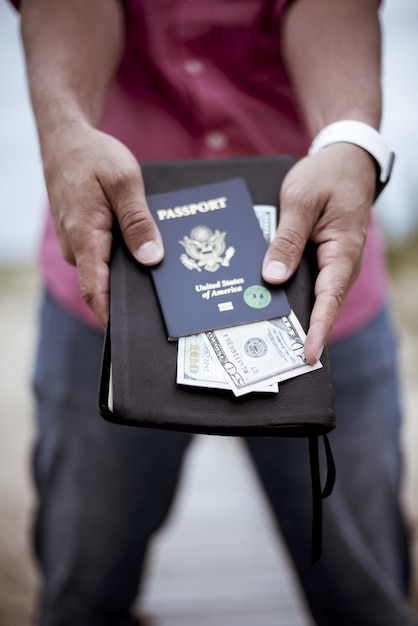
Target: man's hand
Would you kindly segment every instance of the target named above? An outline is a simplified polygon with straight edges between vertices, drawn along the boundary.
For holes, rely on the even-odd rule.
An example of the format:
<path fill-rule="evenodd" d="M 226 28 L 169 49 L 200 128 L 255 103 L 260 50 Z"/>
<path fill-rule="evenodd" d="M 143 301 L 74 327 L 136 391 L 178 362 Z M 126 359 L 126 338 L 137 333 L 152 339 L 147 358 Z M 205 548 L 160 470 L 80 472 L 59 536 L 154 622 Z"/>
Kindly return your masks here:
<path fill-rule="evenodd" d="M 306 243 L 310 238 L 318 247 L 317 252 L 319 271 L 315 287 L 316 300 L 311 317 L 305 348 L 307 362 L 313 364 L 319 359 L 335 322 L 346 294 L 359 274 L 371 208 L 375 192 L 376 178 L 375 164 L 371 156 L 359 147 L 344 143 L 328 146 L 317 154 L 302 159 L 289 171 L 282 185 L 280 205 L 280 222 L 275 238 L 266 254 L 263 266 L 263 276 L 266 281 L 275 284 L 284 282 L 293 274 L 301 259 Z"/>
<path fill-rule="evenodd" d="M 161 237 L 147 206 L 140 168 L 134 156 L 125 146 L 115 139 L 83 123 L 69 127 L 50 137 L 44 161 L 45 175 L 51 208 L 64 258 L 70 263 L 77 266 L 82 297 L 104 327 L 108 319 L 109 303 L 109 263 L 112 239 L 111 231 L 114 218 L 118 221 L 125 241 L 132 255 L 140 262 L 149 265 L 157 264 L 163 257 L 163 246 Z"/>
<path fill-rule="evenodd" d="M 309 363 L 313 363 L 319 356 L 336 319 L 345 295 L 359 272 L 371 204 L 375 195 L 376 176 L 374 160 L 366 152 L 354 145 L 342 143 L 332 145 L 301 161 L 289 173 L 283 185 L 280 224 L 276 239 L 267 254 L 263 276 L 270 282 L 279 282 L 291 275 L 300 259 L 306 241 L 310 238 L 318 245 L 319 275 L 316 284 L 316 300 L 305 345 L 305 355 Z M 377 0 L 299 0 L 289 4 L 282 25 L 282 48 L 287 70 L 309 133 L 312 138 L 326 126 L 339 120 L 357 120 L 379 129 L 381 113 L 381 35 Z M 270 260 L 285 265 L 273 265 L 271 270 L 267 267 Z"/>
<path fill-rule="evenodd" d="M 82 295 L 102 325 L 106 325 L 109 303 L 109 261 L 111 246 L 111 232 L 114 215 L 121 225 L 127 245 L 136 258 L 148 264 L 160 261 L 163 255 L 161 239 L 147 209 L 140 169 L 133 155 L 120 142 L 94 129 L 99 126 L 109 85 L 113 79 L 123 53 L 125 41 L 125 21 L 122 3 L 111 0 L 68 0 L 62 3 L 51 0 L 21 0 L 21 27 L 32 103 L 37 125 L 48 193 L 59 239 L 65 259 L 77 265 Z"/>

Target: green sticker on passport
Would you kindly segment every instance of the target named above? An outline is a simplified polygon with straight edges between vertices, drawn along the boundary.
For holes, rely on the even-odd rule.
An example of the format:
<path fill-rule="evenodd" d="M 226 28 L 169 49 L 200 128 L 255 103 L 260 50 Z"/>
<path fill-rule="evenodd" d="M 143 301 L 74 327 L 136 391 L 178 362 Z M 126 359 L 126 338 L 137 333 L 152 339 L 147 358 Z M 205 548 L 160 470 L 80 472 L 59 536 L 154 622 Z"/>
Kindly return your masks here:
<path fill-rule="evenodd" d="M 245 303 L 252 308 L 259 309 L 267 307 L 271 303 L 272 297 L 270 291 L 265 287 L 261 285 L 252 285 L 245 290 L 243 296 Z"/>

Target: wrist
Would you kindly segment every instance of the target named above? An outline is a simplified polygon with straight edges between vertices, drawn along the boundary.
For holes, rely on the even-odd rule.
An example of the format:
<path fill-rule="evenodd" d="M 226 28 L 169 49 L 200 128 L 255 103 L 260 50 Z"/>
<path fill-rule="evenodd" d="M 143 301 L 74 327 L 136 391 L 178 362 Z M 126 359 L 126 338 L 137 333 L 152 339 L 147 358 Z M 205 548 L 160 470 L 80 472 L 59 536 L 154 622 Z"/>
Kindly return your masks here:
<path fill-rule="evenodd" d="M 324 127 L 317 135 L 314 139 L 308 151 L 310 155 L 314 154 L 326 147 L 335 143 L 350 143 L 362 148 L 372 156 L 377 166 L 377 175 L 375 200 L 389 181 L 394 161 L 394 154 L 388 147 L 379 132 L 371 126 L 362 122 L 355 120 L 340 120 Z"/>
<path fill-rule="evenodd" d="M 41 143 L 43 143 L 48 140 L 51 135 L 52 138 L 73 129 L 75 131 L 79 128 L 88 127 L 86 126 L 94 127 L 97 115 L 92 115 L 77 99 L 69 90 L 62 89 L 60 95 L 46 92 L 32 96 L 32 103 L 34 111 L 36 123 Z"/>
<path fill-rule="evenodd" d="M 40 147 L 45 174 L 47 178 L 49 173 L 68 167 L 70 162 L 75 160 L 79 161 L 85 148 L 86 142 L 89 142 L 90 131 L 95 130 L 90 123 L 81 115 L 73 114 L 75 115 L 51 115 L 41 123 L 38 123 L 38 130 Z"/>

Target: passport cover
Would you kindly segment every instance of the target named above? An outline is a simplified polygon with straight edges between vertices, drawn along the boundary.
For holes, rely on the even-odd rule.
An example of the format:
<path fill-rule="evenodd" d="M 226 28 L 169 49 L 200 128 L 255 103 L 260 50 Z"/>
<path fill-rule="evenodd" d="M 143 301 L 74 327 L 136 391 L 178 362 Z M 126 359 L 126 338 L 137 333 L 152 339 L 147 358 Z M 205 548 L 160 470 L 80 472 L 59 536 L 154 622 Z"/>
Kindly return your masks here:
<path fill-rule="evenodd" d="M 173 340 L 179 337 L 224 327 L 276 318 L 290 313 L 290 307 L 283 288 L 265 283 L 261 276 L 261 268 L 267 245 L 253 209 L 253 204 L 244 179 L 237 178 L 189 188 L 171 192 L 146 196 L 148 204 L 163 237 L 165 252 L 164 260 L 157 266 L 150 268 L 166 327 L 168 338 Z"/>

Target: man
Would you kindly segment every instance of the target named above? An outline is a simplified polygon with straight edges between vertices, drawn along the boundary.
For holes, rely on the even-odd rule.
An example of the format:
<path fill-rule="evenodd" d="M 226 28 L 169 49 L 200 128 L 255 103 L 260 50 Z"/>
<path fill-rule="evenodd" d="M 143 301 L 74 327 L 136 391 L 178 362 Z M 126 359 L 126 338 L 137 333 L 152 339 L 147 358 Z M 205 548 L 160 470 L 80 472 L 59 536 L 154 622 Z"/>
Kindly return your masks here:
<path fill-rule="evenodd" d="M 48 216 L 41 256 L 46 289 L 35 381 L 39 434 L 35 470 L 40 499 L 36 544 L 45 582 L 39 621 L 42 626 L 131 624 L 130 608 L 137 591 L 149 539 L 169 510 L 189 435 L 112 427 L 96 418 L 96 387 L 102 340 L 100 329 L 107 321 L 109 302 L 109 263 L 112 223 L 117 218 L 129 250 L 139 262 L 152 266 L 163 259 L 163 242 L 147 207 L 138 160 L 226 157 L 250 154 L 291 153 L 302 157 L 287 175 L 282 188 L 280 226 L 264 260 L 263 275 L 267 282 L 284 283 L 296 269 L 308 238 L 317 243 L 319 270 L 315 302 L 305 346 L 306 361 L 315 363 L 331 335 L 330 351 L 335 387 L 338 423 L 332 444 L 338 468 L 337 486 L 325 510 L 326 534 L 320 563 L 311 568 L 305 548 L 310 539 L 310 489 L 305 446 L 298 441 L 263 438 L 244 440 L 258 470 L 293 559 L 315 622 L 321 626 L 417 624 L 406 598 L 408 586 L 408 539 L 399 503 L 401 468 L 399 444 L 400 423 L 393 338 L 387 316 L 384 268 L 377 229 L 369 211 L 387 165 L 364 140 L 365 135 L 381 147 L 378 129 L 381 112 L 380 73 L 380 35 L 377 0 L 141 0 L 66 0 L 22 0 L 20 7 L 30 89 L 38 129 L 53 222 Z M 317 136 L 312 155 L 304 157 L 313 138 Z M 337 132 L 328 146 L 324 133 Z"/>

